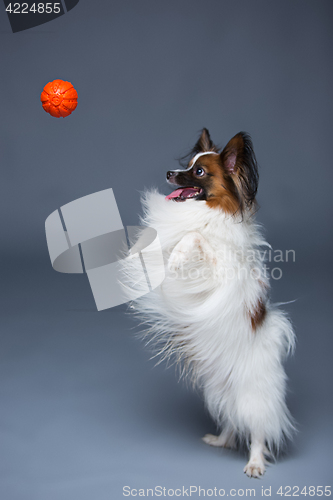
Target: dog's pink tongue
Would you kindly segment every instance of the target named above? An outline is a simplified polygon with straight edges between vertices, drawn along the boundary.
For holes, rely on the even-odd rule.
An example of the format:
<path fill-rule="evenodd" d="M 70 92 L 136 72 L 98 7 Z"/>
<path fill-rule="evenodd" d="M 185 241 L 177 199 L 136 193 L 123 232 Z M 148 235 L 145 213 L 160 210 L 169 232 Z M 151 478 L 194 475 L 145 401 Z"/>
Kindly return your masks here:
<path fill-rule="evenodd" d="M 191 187 L 187 187 L 189 188 L 180 188 L 174 191 L 167 196 L 166 199 L 173 199 L 182 196 L 183 199 L 191 198 L 192 197 L 199 192 L 199 188 Z"/>
<path fill-rule="evenodd" d="M 183 190 L 184 189 L 178 189 L 174 191 L 167 196 L 166 197 L 165 199 L 171 200 L 170 199 L 176 198 L 181 195 L 181 194 Z"/>

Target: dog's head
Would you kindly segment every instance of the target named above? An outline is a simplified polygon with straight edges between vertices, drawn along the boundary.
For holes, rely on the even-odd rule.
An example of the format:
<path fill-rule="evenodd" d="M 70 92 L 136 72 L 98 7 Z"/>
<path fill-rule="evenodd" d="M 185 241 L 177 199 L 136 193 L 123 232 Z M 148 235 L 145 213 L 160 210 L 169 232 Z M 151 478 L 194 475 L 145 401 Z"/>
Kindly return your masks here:
<path fill-rule="evenodd" d="M 221 152 L 212 142 L 208 130 L 204 128 L 199 139 L 191 153 L 191 158 L 186 169 L 167 172 L 167 182 L 180 187 L 167 196 L 168 200 L 179 202 L 191 199 L 200 200 L 205 200 L 208 205 L 213 208 L 219 208 L 228 213 L 234 214 L 251 208 L 254 204 L 258 185 L 258 168 L 251 140 L 248 134 L 241 132 L 233 137 Z"/>

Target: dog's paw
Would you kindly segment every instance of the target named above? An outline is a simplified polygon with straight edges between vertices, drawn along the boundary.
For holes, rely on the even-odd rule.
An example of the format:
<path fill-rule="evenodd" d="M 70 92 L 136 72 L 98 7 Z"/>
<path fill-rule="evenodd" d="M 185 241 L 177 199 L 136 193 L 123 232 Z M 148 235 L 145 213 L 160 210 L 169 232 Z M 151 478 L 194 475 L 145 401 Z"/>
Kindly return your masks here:
<path fill-rule="evenodd" d="M 213 264 L 216 264 L 216 255 L 202 235 L 196 232 L 191 232 L 184 236 L 177 244 L 172 251 L 168 261 L 168 267 L 169 271 L 174 271 L 181 268 L 187 263 L 191 262 L 195 265 L 200 262 L 206 261 Z"/>
<path fill-rule="evenodd" d="M 237 448 L 236 447 L 236 441 L 233 435 L 227 434 L 229 435 L 225 435 L 222 433 L 223 434 L 217 436 L 210 434 L 206 434 L 202 439 L 205 443 L 211 446 L 228 448 L 233 449 Z"/>
<path fill-rule="evenodd" d="M 176 246 L 171 253 L 171 254 L 168 260 L 168 270 L 171 271 L 175 271 L 181 268 L 189 259 L 188 253 L 186 249 L 182 249 L 180 246 L 176 245 Z"/>
<path fill-rule="evenodd" d="M 244 473 L 246 473 L 248 477 L 260 478 L 260 477 L 264 475 L 265 471 L 265 466 L 263 462 L 258 460 L 253 460 L 248 462 L 244 469 Z"/>
<path fill-rule="evenodd" d="M 210 434 L 206 434 L 202 439 L 206 444 L 213 446 L 220 447 L 218 446 L 223 446 L 223 444 L 220 444 L 219 438 L 221 437 Z"/>

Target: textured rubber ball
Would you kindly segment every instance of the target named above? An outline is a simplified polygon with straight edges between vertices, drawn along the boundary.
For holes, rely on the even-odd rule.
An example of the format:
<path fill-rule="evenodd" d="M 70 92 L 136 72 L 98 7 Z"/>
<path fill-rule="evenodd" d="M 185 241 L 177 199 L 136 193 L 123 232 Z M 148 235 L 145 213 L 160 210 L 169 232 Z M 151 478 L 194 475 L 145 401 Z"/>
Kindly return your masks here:
<path fill-rule="evenodd" d="M 41 95 L 42 108 L 53 117 L 65 117 L 70 115 L 74 111 L 77 106 L 77 101 L 78 95 L 72 84 L 69 82 L 61 80 L 55 80 L 46 84 Z"/>

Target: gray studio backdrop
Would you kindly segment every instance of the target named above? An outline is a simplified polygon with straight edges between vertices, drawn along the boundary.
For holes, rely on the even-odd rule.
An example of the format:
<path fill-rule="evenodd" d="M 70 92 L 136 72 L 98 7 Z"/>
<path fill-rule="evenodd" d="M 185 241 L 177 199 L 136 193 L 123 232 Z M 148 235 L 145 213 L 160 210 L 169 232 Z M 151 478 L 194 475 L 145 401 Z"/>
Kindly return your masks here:
<path fill-rule="evenodd" d="M 150 0 L 106 1 L 81 0 L 73 10 L 50 23 L 13 35 L 3 9 L 0 13 L 1 163 L 1 286 L 0 395 L 0 498 L 6 500 L 102 500 L 123 498 L 122 487 L 140 488 L 198 486 L 205 488 L 255 488 L 258 497 L 262 489 L 271 487 L 273 499 L 279 486 L 326 486 L 332 481 L 332 361 L 331 281 L 332 259 L 332 25 L 333 5 L 331 1 L 283 0 L 276 1 Z M 285 306 L 295 325 L 298 341 L 296 356 L 286 364 L 290 382 L 289 405 L 300 430 L 288 452 L 258 481 L 250 480 L 241 473 L 246 460 L 242 454 L 206 447 L 199 438 L 215 429 L 198 395 L 179 382 L 174 371 L 156 363 L 135 335 L 139 328 L 123 306 L 97 313 L 86 276 L 57 274 L 51 267 L 45 241 L 44 221 L 52 211 L 75 199 L 112 186 L 124 225 L 138 224 L 140 190 L 154 185 L 167 194 L 165 171 L 178 166 L 175 159 L 188 151 L 202 126 L 209 127 L 213 140 L 222 146 L 241 129 L 251 133 L 260 167 L 259 220 L 265 224 L 267 239 L 275 249 L 295 249 L 297 261 L 280 263 L 284 277 L 273 282 L 273 301 L 297 301 Z M 44 112 L 38 99 L 45 83 L 57 78 L 71 81 L 79 93 L 79 107 L 66 119 L 54 119 Z"/>

